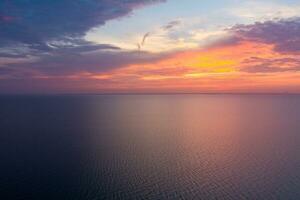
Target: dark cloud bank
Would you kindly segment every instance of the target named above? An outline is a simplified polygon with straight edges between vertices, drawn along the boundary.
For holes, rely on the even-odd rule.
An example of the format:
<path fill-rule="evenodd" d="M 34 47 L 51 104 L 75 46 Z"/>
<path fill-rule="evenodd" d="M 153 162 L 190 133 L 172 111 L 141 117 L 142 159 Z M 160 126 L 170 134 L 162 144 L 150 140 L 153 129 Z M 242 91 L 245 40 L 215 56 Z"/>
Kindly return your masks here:
<path fill-rule="evenodd" d="M 146 5 L 165 1 L 163 0 L 60 0 L 17 0 L 13 1 L 7 0 L 2 0 L 0 3 L 0 60 L 35 57 L 34 61 L 30 61 L 16 64 L 4 64 L 0 62 L 0 75 L 10 75 L 11 78 L 20 76 L 26 67 L 27 71 L 26 76 L 35 70 L 45 74 L 75 73 L 79 71 L 104 71 L 114 67 L 118 67 L 133 60 L 142 61 L 152 59 L 155 55 L 143 53 L 127 52 L 115 46 L 107 44 L 97 44 L 89 42 L 83 39 L 87 31 L 95 27 L 105 24 L 107 21 L 127 15 L 133 10 L 139 7 Z"/>
<path fill-rule="evenodd" d="M 89 30 L 94 27 L 105 24 L 106 21 L 124 16 L 136 8 L 144 5 L 164 1 L 162 0 L 41 0 L 17 0 L 13 1 L 7 0 L 2 0 L 0 3 L 0 45 L 4 46 L 20 44 L 25 45 L 31 48 L 39 50 L 47 50 L 52 47 L 51 42 L 56 41 L 56 43 L 69 44 L 73 42 L 78 42 L 78 40 L 73 41 L 74 38 L 81 38 Z"/>

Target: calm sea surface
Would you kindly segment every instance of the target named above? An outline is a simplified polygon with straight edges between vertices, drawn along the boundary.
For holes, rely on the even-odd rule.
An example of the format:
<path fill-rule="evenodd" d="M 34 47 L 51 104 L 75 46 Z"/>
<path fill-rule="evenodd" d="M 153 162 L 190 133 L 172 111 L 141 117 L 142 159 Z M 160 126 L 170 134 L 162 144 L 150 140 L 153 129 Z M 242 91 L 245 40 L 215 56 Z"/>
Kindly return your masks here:
<path fill-rule="evenodd" d="M 300 96 L 294 95 L 99 95 L 91 96 L 0 96 L 0 199 L 6 200 L 23 199 L 27 200 L 66 199 L 74 200 L 85 199 L 89 200 L 104 199 L 242 199 L 296 199 L 300 199 Z"/>

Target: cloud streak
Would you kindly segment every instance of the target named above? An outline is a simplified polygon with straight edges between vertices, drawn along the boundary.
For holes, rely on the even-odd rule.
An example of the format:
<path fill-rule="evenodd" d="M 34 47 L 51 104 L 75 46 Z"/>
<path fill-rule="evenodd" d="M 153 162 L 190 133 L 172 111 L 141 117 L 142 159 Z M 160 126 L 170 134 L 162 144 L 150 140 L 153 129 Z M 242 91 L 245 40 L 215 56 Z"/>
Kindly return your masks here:
<path fill-rule="evenodd" d="M 179 20 L 174 20 L 160 27 L 159 30 L 154 31 L 152 32 L 148 32 L 143 35 L 141 42 L 137 44 L 138 50 L 141 50 L 146 43 L 146 41 L 149 37 L 153 35 L 157 35 L 160 31 L 168 32 L 170 31 L 181 24 L 181 21 Z"/>
<path fill-rule="evenodd" d="M 180 25 L 181 23 L 181 21 L 179 20 L 175 20 L 171 21 L 167 24 L 163 26 L 162 25 L 162 29 L 167 31 L 172 29 Z"/>

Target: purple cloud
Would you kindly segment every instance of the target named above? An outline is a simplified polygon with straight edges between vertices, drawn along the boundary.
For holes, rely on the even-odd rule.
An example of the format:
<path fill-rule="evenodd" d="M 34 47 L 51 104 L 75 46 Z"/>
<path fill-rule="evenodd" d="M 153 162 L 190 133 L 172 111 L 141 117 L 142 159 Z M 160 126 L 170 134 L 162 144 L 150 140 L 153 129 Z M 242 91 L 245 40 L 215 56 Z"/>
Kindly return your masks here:
<path fill-rule="evenodd" d="M 300 53 L 300 18 L 293 18 L 291 19 L 280 20 L 274 21 L 258 22 L 254 24 L 248 25 L 237 25 L 230 29 L 229 30 L 234 36 L 239 41 L 247 40 L 275 45 L 275 50 L 279 52 L 286 53 Z"/>
<path fill-rule="evenodd" d="M 41 55 L 37 61 L 30 62 L 26 63 L 22 63 L 6 64 L 0 68 L 0 78 L 9 75 L 10 78 L 18 78 L 24 75 L 31 77 L 36 75 L 53 76 L 69 75 L 76 74 L 81 72 L 98 73 L 104 72 L 115 69 L 119 68 L 124 67 L 131 64 L 141 64 L 146 63 L 164 58 L 169 54 L 165 53 L 152 53 L 140 51 L 136 51 L 106 50 L 108 49 L 103 50 L 91 51 L 85 54 L 81 54 L 77 53 L 77 49 L 75 48 L 73 49 L 67 49 L 63 51 L 60 49 L 50 54 Z"/>
<path fill-rule="evenodd" d="M 300 71 L 300 59 L 298 58 L 291 57 L 281 58 L 271 58 L 271 59 L 256 57 L 251 57 L 251 58 L 244 61 L 243 63 L 243 67 L 240 68 L 240 71 L 251 73 L 267 73 L 286 72 L 295 72 Z"/>

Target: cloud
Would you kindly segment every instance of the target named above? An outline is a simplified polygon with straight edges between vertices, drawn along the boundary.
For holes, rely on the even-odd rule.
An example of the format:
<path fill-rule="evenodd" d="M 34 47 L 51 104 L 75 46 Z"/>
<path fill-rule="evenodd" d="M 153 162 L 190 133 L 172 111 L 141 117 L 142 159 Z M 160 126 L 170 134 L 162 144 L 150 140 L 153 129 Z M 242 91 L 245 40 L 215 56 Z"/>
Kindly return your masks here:
<path fill-rule="evenodd" d="M 162 2 L 164 0 L 132 0 L 128 1 L 118 0 L 113 0 L 109 1 L 105 0 L 90 0 L 86 1 L 74 0 L 55 1 L 51 0 L 32 0 L 26 1 L 18 0 L 14 1 L 2 0 L 0 3 L 0 47 L 7 47 L 24 45 L 28 48 L 40 51 L 46 51 L 51 50 L 52 42 L 68 40 L 74 38 L 82 38 L 88 30 L 97 26 L 103 25 L 109 20 L 124 16 L 131 12 L 134 9 L 141 6 L 152 3 Z"/>
<path fill-rule="evenodd" d="M 24 58 L 28 57 L 37 56 L 36 57 L 45 55 L 58 54 L 60 53 L 65 54 L 69 53 L 76 54 L 85 53 L 98 50 L 117 50 L 121 49 L 117 47 L 109 44 L 97 44 L 80 39 L 74 39 L 70 38 L 68 39 L 54 41 L 50 44 L 41 46 L 38 46 L 34 48 L 29 47 L 28 45 L 22 44 L 18 44 L 1 48 L 0 49 L 0 57 L 11 58 Z"/>
<path fill-rule="evenodd" d="M 86 1 L 76 0 L 53 1 L 51 0 L 32 0 L 26 1 L 20 0 L 12 1 L 4 0 L 0 2 L 0 56 L 1 60 L 0 65 L 0 78 L 16 78 L 25 77 L 29 78 L 40 76 L 63 75 L 81 72 L 100 72 L 110 70 L 121 67 L 133 62 L 142 63 L 147 60 L 156 59 L 160 56 L 144 52 L 139 52 L 125 51 L 116 46 L 108 44 L 98 44 L 84 40 L 85 33 L 95 27 L 103 25 L 110 20 L 124 16 L 132 12 L 136 8 L 153 3 L 164 2 L 165 0 L 89 0 Z"/>
<path fill-rule="evenodd" d="M 269 58 L 251 57 L 251 58 L 244 60 L 242 64 L 243 65 L 240 69 L 240 71 L 251 73 L 268 73 L 287 72 L 296 72 L 300 71 L 300 59 L 295 57 L 274 58 Z"/>
<path fill-rule="evenodd" d="M 276 18 L 287 18 L 299 16 L 300 9 L 300 5 L 294 4 L 290 5 L 285 3 L 283 4 L 278 1 L 263 1 L 253 0 L 251 1 L 242 1 L 238 3 L 235 7 L 227 9 L 227 11 L 231 15 L 241 18 L 244 20 L 251 21 L 261 21 L 270 20 Z"/>
<path fill-rule="evenodd" d="M 248 42 L 266 44 L 274 46 L 274 51 L 285 54 L 300 54 L 300 17 L 296 18 L 284 19 L 278 20 L 274 20 L 262 22 L 258 22 L 248 25 L 238 24 L 230 28 L 225 29 L 226 34 L 223 34 L 223 36 L 218 38 L 203 47 L 207 48 L 215 48 L 227 46 L 237 45 L 244 42 Z"/>
<path fill-rule="evenodd" d="M 12 63 L 6 64 L 1 67 L 0 68 L 2 76 L 8 76 L 11 78 L 17 78 L 25 74 L 29 77 L 34 77 L 43 76 L 47 77 L 56 76 L 64 76 L 83 73 L 100 73 L 110 71 L 119 68 L 127 66 L 131 64 L 140 64 L 152 62 L 156 60 L 159 60 L 167 56 L 167 54 L 158 54 L 139 51 L 130 51 L 99 49 L 95 51 L 89 51 L 86 53 L 77 53 L 82 51 L 82 45 L 79 49 L 75 48 L 58 49 L 57 51 L 50 54 L 41 55 L 36 59 L 31 62 L 21 63 Z M 90 47 L 87 49 L 90 50 Z"/>
<path fill-rule="evenodd" d="M 176 27 L 180 25 L 181 23 L 181 21 L 179 20 L 175 20 L 171 21 L 165 25 L 161 27 L 163 28 L 162 29 L 167 31 Z"/>
<path fill-rule="evenodd" d="M 237 25 L 228 30 L 234 35 L 234 37 L 239 41 L 250 41 L 264 43 L 274 45 L 274 50 L 283 53 L 300 53 L 300 17 L 296 18 L 278 20 L 262 22 L 258 22 L 254 24 L 248 25 Z"/>
<path fill-rule="evenodd" d="M 154 31 L 148 32 L 144 34 L 140 43 L 137 43 L 138 50 L 140 50 L 145 46 L 146 42 L 146 40 L 150 37 L 154 36 L 155 37 L 160 37 L 164 36 L 172 31 L 172 29 L 173 29 L 181 24 L 181 21 L 179 20 L 173 20 L 164 25 L 160 27 L 156 30 Z"/>
<path fill-rule="evenodd" d="M 141 48 L 145 45 L 146 40 L 151 34 L 152 33 L 149 32 L 145 33 L 143 37 L 141 42 L 137 44 L 138 49 L 140 52 Z"/>
<path fill-rule="evenodd" d="M 254 65 L 246 67 L 241 70 L 242 71 L 250 73 L 269 73 L 286 72 L 295 72 L 300 71 L 300 66 L 298 67 L 292 67 L 286 68 L 278 67 L 270 67 L 269 65 L 265 65 L 262 64 L 258 65 Z"/>
<path fill-rule="evenodd" d="M 300 61 L 299 57 L 300 51 L 300 17 L 294 18 L 257 22 L 252 24 L 246 25 L 239 24 L 225 30 L 226 34 L 222 37 L 205 46 L 204 49 L 215 49 L 229 47 L 239 49 L 239 47 L 245 46 L 247 53 L 245 53 L 244 58 L 239 58 L 242 60 L 240 64 L 237 68 L 239 71 L 251 73 L 268 73 L 291 72 L 296 72 L 300 71 Z"/>
<path fill-rule="evenodd" d="M 147 38 L 148 37 L 150 36 L 150 32 L 149 32 L 147 33 L 143 36 L 143 38 L 141 44 L 142 47 L 145 43 Z"/>

